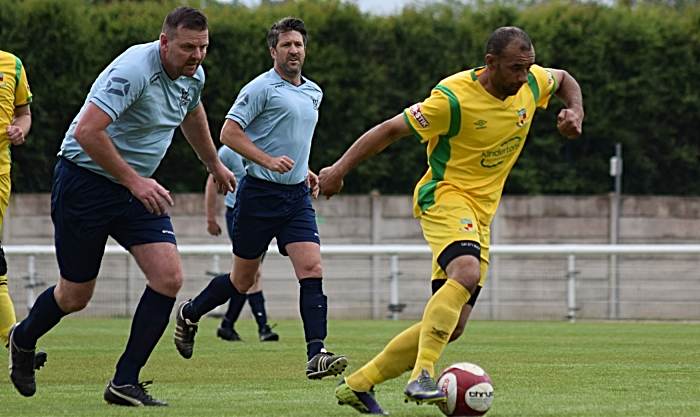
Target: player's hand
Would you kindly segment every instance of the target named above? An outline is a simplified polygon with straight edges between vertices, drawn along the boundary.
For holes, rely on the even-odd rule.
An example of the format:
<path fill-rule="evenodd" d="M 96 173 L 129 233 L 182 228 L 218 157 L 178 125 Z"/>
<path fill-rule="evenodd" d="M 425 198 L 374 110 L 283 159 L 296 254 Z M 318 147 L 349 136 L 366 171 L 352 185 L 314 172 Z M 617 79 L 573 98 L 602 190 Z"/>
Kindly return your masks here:
<path fill-rule="evenodd" d="M 25 140 L 23 131 L 17 126 L 10 125 L 6 127 L 7 138 L 14 146 L 18 146 L 23 144 Z"/>
<path fill-rule="evenodd" d="M 343 179 L 344 175 L 338 173 L 336 168 L 335 170 L 333 166 L 324 168 L 320 171 L 318 177 L 320 191 L 325 195 L 327 200 L 331 198 L 333 195 L 337 194 L 342 190 L 344 183 Z"/>
<path fill-rule="evenodd" d="M 311 191 L 311 196 L 315 199 L 318 197 L 320 189 L 319 186 L 318 176 L 309 169 L 308 172 L 305 182 Z"/>
<path fill-rule="evenodd" d="M 208 172 L 212 175 L 214 183 L 217 185 L 217 190 L 225 195 L 230 192 L 234 192 L 236 188 L 237 184 L 236 180 L 233 173 L 225 166 L 220 162 L 212 169 L 207 168 Z"/>
<path fill-rule="evenodd" d="M 272 171 L 274 171 L 283 174 L 291 170 L 294 164 L 293 160 L 286 156 L 281 156 L 279 157 L 270 157 L 270 160 L 263 166 Z"/>
<path fill-rule="evenodd" d="M 558 114 L 557 127 L 561 134 L 569 139 L 574 139 L 582 134 L 582 114 L 571 109 L 564 109 Z"/>
<path fill-rule="evenodd" d="M 208 220 L 207 223 L 207 230 L 209 234 L 215 236 L 219 236 L 221 233 L 221 229 L 217 222 L 214 220 Z"/>
<path fill-rule="evenodd" d="M 133 185 L 129 189 L 134 196 L 143 203 L 149 213 L 155 213 L 159 215 L 165 214 L 167 211 L 164 203 L 164 199 L 172 207 L 174 204 L 168 190 L 161 186 L 156 180 L 149 178 L 141 178 Z"/>

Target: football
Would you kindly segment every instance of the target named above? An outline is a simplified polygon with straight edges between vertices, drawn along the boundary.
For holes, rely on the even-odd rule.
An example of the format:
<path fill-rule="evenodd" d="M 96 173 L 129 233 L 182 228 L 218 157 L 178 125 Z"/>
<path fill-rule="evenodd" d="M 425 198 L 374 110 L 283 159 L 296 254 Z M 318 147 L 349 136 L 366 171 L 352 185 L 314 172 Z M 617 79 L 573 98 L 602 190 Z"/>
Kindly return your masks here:
<path fill-rule="evenodd" d="M 494 392 L 491 379 L 481 367 L 471 363 L 463 362 L 456 363 L 445 369 L 439 378 L 437 385 L 446 395 L 446 401 L 440 404 L 441 411 L 448 416 L 482 416 L 490 409 L 493 401 Z"/>

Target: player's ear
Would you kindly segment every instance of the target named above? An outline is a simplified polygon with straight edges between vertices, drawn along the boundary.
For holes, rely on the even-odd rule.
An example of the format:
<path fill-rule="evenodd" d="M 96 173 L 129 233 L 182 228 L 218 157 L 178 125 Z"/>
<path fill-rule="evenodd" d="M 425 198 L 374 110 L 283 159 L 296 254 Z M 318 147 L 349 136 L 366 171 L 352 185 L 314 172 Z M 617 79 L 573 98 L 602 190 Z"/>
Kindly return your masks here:
<path fill-rule="evenodd" d="M 276 58 L 276 52 L 275 48 L 270 47 L 269 49 L 270 51 L 271 56 L 273 59 L 274 61 Z"/>
<path fill-rule="evenodd" d="M 493 68 L 495 64 L 497 59 L 494 55 L 488 54 L 487 54 L 485 58 L 486 65 L 489 69 Z"/>
<path fill-rule="evenodd" d="M 167 34 L 163 33 L 161 33 L 160 36 L 160 47 L 166 51 L 167 51 L 168 47 L 168 42 L 169 40 Z"/>

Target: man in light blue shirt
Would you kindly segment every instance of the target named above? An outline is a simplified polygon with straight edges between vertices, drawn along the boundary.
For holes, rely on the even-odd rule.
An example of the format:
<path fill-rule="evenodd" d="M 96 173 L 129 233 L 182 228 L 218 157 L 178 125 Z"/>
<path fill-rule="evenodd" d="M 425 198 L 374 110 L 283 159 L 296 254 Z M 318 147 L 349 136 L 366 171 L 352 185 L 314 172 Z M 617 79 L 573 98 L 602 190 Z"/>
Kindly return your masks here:
<path fill-rule="evenodd" d="M 258 326 L 258 334 L 260 341 L 279 341 L 279 335 L 273 331 L 267 322 L 267 315 L 265 307 L 265 301 L 262 290 L 262 276 L 260 268 L 256 274 L 254 285 L 247 292 L 244 297 L 234 297 L 230 300 L 228 308 L 217 330 L 217 336 L 222 339 L 235 342 L 243 341 L 234 328 L 236 322 L 247 299 Z M 221 234 L 221 228 L 216 219 L 216 184 L 213 177 L 210 173 L 205 188 L 205 205 L 207 220 L 207 231 L 212 235 L 217 236 Z M 223 164 L 232 171 L 239 182 L 246 174 L 241 156 L 236 153 L 230 148 L 222 145 L 218 152 L 219 157 Z M 226 216 L 226 229 L 229 237 L 232 241 L 233 214 L 236 200 L 235 193 L 229 193 L 225 196 Z"/>
<path fill-rule="evenodd" d="M 169 192 L 151 177 L 162 159 L 178 126 L 223 191 L 234 191 L 235 177 L 219 160 L 209 131 L 205 112 L 199 100 L 204 83 L 204 73 L 200 65 L 206 54 L 208 43 L 208 25 L 206 17 L 199 11 L 190 7 L 179 7 L 168 13 L 159 41 L 130 48 L 111 63 L 96 80 L 83 106 L 65 136 L 54 175 L 51 203 L 51 213 L 55 228 L 55 244 L 60 273 L 59 283 L 39 295 L 27 318 L 10 330 L 10 377 L 18 391 L 25 396 L 33 396 L 36 390 L 33 365 L 35 348 L 38 339 L 56 325 L 65 315 L 85 308 L 93 294 L 107 239 L 111 236 L 131 253 L 146 276 L 147 285 L 135 312 L 127 346 L 104 393 L 107 403 L 130 406 L 168 406 L 148 395 L 139 379 L 139 374 L 165 329 L 184 278 L 173 230 L 165 204 L 173 205 Z"/>
<path fill-rule="evenodd" d="M 285 18 L 273 25 L 268 34 L 269 51 L 274 62 L 273 68 L 255 79 L 243 88 L 228 114 L 221 135 L 221 142 L 243 156 L 247 174 L 239 182 L 233 216 L 232 240 L 233 248 L 233 268 L 231 273 L 218 276 L 191 302 L 183 302 L 178 309 L 175 337 L 176 348 L 184 358 L 192 357 L 197 324 L 201 316 L 231 298 L 243 296 L 254 283 L 263 254 L 274 237 L 282 255 L 290 256 L 300 287 L 300 309 L 307 346 L 306 376 L 311 380 L 341 374 L 349 363 L 345 355 L 335 356 L 325 350 L 324 343 L 327 333 L 327 297 L 323 294 L 320 242 L 310 195 L 318 196 L 318 178 L 308 167 L 310 149 L 323 91 L 314 83 L 301 75 L 306 49 L 306 29 L 301 19 Z"/>

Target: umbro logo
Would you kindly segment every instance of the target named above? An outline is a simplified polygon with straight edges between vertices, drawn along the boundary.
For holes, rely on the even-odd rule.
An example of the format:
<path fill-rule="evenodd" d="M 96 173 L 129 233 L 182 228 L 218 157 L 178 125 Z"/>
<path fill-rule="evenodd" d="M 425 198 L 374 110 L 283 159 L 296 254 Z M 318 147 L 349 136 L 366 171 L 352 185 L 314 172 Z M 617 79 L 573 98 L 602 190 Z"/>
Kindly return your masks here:
<path fill-rule="evenodd" d="M 475 128 L 478 130 L 485 129 L 487 128 L 486 123 L 487 125 L 487 121 L 482 120 L 478 120 L 478 121 L 474 123 L 477 127 Z"/>
<path fill-rule="evenodd" d="M 245 106 L 247 105 L 249 101 L 249 97 L 247 93 L 242 93 L 237 99 L 234 104 L 234 106 Z"/>
<path fill-rule="evenodd" d="M 118 77 L 111 77 L 108 81 L 104 89 L 105 89 L 107 93 L 116 95 L 121 97 L 125 97 L 128 93 L 130 89 L 130 83 L 128 80 Z"/>

